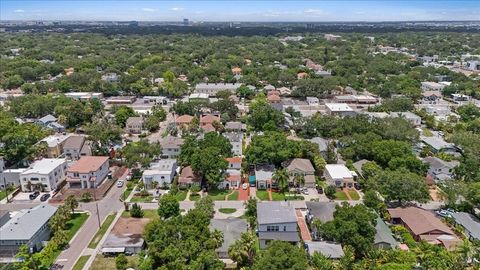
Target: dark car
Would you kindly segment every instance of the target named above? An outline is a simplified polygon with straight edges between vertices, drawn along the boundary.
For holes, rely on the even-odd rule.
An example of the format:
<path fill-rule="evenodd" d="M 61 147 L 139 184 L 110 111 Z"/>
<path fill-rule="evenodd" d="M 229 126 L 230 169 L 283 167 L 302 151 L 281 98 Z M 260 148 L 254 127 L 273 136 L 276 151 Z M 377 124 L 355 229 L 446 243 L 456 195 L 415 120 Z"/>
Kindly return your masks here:
<path fill-rule="evenodd" d="M 360 184 L 358 183 L 354 183 L 354 188 L 358 190 L 362 189 L 361 188 Z"/>
<path fill-rule="evenodd" d="M 50 194 L 47 193 L 45 194 L 40 197 L 40 201 L 44 202 L 45 201 L 49 199 L 50 195 Z"/>
<path fill-rule="evenodd" d="M 38 191 L 36 191 L 32 193 L 29 195 L 30 200 L 33 200 L 37 198 L 40 194 L 40 192 Z"/>
<path fill-rule="evenodd" d="M 324 188 L 320 187 L 315 188 L 317 189 L 318 194 L 323 194 L 323 189 Z"/>

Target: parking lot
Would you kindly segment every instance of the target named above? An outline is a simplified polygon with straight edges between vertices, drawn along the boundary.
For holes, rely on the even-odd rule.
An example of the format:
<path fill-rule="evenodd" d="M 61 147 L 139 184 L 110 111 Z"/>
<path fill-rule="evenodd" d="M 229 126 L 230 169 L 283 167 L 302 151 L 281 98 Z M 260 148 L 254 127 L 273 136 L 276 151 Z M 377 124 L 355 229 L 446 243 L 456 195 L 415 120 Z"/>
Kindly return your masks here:
<path fill-rule="evenodd" d="M 50 192 L 43 192 L 38 195 L 34 200 L 32 200 L 28 197 L 34 192 L 20 192 L 13 198 L 11 202 L 14 203 L 27 203 L 25 202 L 39 203 L 41 202 L 40 198 L 45 194 L 48 194 L 53 195 L 53 192 L 49 193 Z M 51 195 L 49 199 L 52 197 Z"/>

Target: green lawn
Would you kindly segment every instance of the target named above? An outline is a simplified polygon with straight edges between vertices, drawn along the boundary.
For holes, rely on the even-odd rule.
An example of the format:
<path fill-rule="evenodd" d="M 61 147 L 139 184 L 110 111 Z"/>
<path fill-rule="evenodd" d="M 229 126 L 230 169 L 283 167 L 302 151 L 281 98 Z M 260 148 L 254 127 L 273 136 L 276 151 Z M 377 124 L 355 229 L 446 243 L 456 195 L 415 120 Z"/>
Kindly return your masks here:
<path fill-rule="evenodd" d="M 237 211 L 236 210 L 235 208 L 221 208 L 220 207 L 219 212 L 226 214 L 231 214 Z"/>
<path fill-rule="evenodd" d="M 67 233 L 67 239 L 70 241 L 88 218 L 88 214 L 86 213 L 76 213 L 72 215 L 72 219 L 68 221 L 66 225 Z"/>
<path fill-rule="evenodd" d="M 285 194 L 277 192 L 272 192 L 272 200 L 275 201 L 284 201 L 285 199 Z"/>
<path fill-rule="evenodd" d="M 92 249 L 96 247 L 103 236 L 107 230 L 109 226 L 110 226 L 114 219 L 116 214 L 110 214 L 109 217 L 108 215 L 98 231 L 97 232 L 94 237 L 91 241 L 88 246 L 88 248 L 92 248 Z"/>
<path fill-rule="evenodd" d="M 196 201 L 200 199 L 201 198 L 200 194 L 196 193 L 191 193 L 189 197 L 190 201 Z"/>
<path fill-rule="evenodd" d="M 89 270 L 107 270 L 116 269 L 115 261 L 115 257 L 111 256 L 112 257 L 106 257 L 100 254 L 98 255 L 97 255 Z M 131 268 L 137 269 L 138 261 L 138 256 L 126 256 L 126 257 L 128 261 L 128 267 L 133 267 Z"/>
<path fill-rule="evenodd" d="M 221 200 L 225 200 L 225 196 L 229 193 L 229 190 L 225 190 L 213 189 L 208 191 L 208 196 L 212 198 L 212 200 L 216 201 Z"/>
<path fill-rule="evenodd" d="M 428 137 L 432 137 L 433 135 L 433 134 L 430 130 L 426 128 L 422 128 L 422 132 L 424 136 Z"/>
<path fill-rule="evenodd" d="M 6 197 L 7 193 L 8 195 L 12 194 L 15 190 L 10 191 L 0 190 L 0 200 L 2 200 Z M 11 200 L 11 196 L 9 196 L 10 201 Z"/>
<path fill-rule="evenodd" d="M 177 200 L 180 201 L 184 201 L 186 199 L 187 195 L 188 192 L 184 190 L 179 190 L 175 195 Z"/>
<path fill-rule="evenodd" d="M 268 201 L 269 199 L 268 192 L 265 190 L 257 190 L 256 195 L 256 197 L 263 201 Z"/>
<path fill-rule="evenodd" d="M 359 200 L 360 198 L 360 197 L 357 191 L 353 189 L 350 189 L 349 192 L 349 194 L 353 201 L 354 200 Z"/>
<path fill-rule="evenodd" d="M 238 200 L 239 192 L 240 191 L 233 191 L 229 196 L 228 194 L 227 200 L 232 200 L 230 201 L 237 200 Z"/>
<path fill-rule="evenodd" d="M 158 217 L 158 213 L 157 210 L 151 209 L 145 209 L 143 210 L 144 214 L 144 218 L 154 219 L 154 218 Z M 122 212 L 122 217 L 131 217 L 130 213 L 129 211 L 126 211 Z"/>
<path fill-rule="evenodd" d="M 131 202 L 151 202 L 153 200 L 153 196 L 147 196 L 141 197 L 143 196 L 138 196 L 134 195 L 131 200 Z"/>
<path fill-rule="evenodd" d="M 348 200 L 347 196 L 346 195 L 342 190 L 338 189 L 335 194 L 335 199 L 338 200 Z"/>
<path fill-rule="evenodd" d="M 90 257 L 90 255 L 84 255 L 86 256 L 81 256 L 76 263 L 72 269 L 73 270 L 82 270 L 86 263 Z"/>

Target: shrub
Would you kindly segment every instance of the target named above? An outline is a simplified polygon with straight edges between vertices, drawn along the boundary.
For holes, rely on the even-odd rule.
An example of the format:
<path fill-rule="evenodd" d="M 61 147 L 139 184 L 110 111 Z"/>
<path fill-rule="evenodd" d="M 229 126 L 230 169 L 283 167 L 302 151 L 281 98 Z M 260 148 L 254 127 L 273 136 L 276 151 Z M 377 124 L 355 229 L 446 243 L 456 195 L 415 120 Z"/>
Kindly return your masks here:
<path fill-rule="evenodd" d="M 92 201 L 93 197 L 91 193 L 89 192 L 85 192 L 87 193 L 83 193 L 81 196 L 81 201 L 84 202 L 88 202 Z"/>
<path fill-rule="evenodd" d="M 144 213 L 141 207 L 141 206 L 136 203 L 134 203 L 131 208 L 130 213 L 131 217 L 138 218 L 142 218 L 144 215 Z"/>
<path fill-rule="evenodd" d="M 328 185 L 326 189 L 325 190 L 325 194 L 329 199 L 333 199 L 335 198 L 336 188 L 335 186 L 331 185 L 329 187 Z"/>

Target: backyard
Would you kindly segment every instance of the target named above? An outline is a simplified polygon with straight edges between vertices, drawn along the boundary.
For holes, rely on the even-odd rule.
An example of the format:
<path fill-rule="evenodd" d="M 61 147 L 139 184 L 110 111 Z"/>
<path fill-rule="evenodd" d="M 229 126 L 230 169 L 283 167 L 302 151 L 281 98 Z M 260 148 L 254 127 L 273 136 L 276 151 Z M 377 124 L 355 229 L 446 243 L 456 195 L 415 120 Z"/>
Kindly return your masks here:
<path fill-rule="evenodd" d="M 95 258 L 95 259 L 90 268 L 90 270 L 104 270 L 117 269 L 116 266 L 115 261 L 115 257 L 108 257 L 98 254 Z M 128 267 L 135 268 L 137 267 L 138 261 L 138 256 L 126 256 L 126 257 L 128 261 Z"/>

